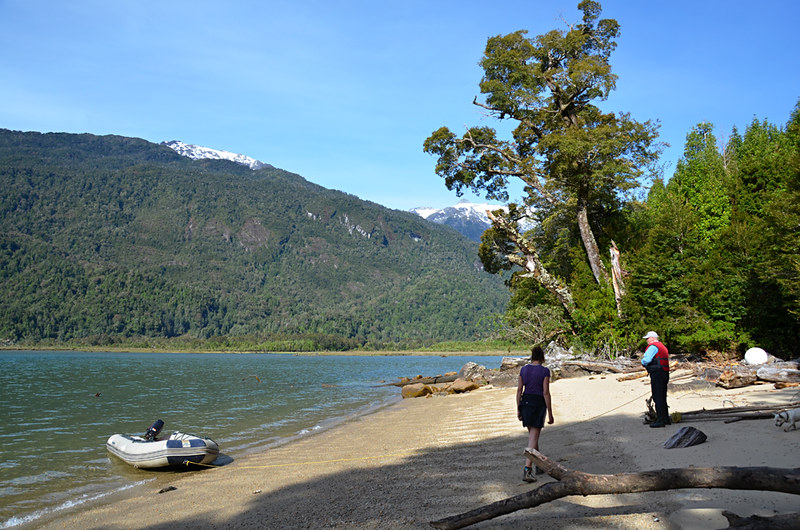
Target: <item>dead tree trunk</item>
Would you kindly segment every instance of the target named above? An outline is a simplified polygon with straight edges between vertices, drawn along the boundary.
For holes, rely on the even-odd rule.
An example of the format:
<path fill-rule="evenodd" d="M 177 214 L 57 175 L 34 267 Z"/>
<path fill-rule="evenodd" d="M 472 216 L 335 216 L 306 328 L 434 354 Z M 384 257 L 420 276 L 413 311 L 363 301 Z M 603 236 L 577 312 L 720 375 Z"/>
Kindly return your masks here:
<path fill-rule="evenodd" d="M 596 281 L 600 285 L 607 284 L 609 280 L 607 271 L 600 257 L 599 249 L 588 219 L 588 205 L 584 194 L 580 194 L 576 211 L 579 230 L 584 246 L 590 266 Z"/>
<path fill-rule="evenodd" d="M 488 209 L 486 214 L 496 227 L 503 230 L 507 236 L 516 246 L 520 253 L 512 252 L 505 256 L 509 261 L 525 270 L 524 277 L 530 277 L 535 279 L 547 290 L 553 294 L 571 316 L 575 310 L 575 305 L 570 288 L 551 275 L 543 265 L 533 241 L 526 237 L 504 217 L 495 215 Z"/>
<path fill-rule="evenodd" d="M 622 300 L 626 294 L 626 290 L 623 277 L 623 271 L 621 265 L 621 254 L 616 244 L 612 239 L 610 248 L 612 277 L 612 285 L 614 290 L 618 316 L 621 320 L 624 316 L 622 309 Z"/>
<path fill-rule="evenodd" d="M 609 475 L 589 474 L 563 467 L 535 450 L 526 450 L 526 456 L 530 457 L 538 467 L 558 481 L 547 483 L 533 490 L 467 512 L 429 523 L 435 528 L 446 529 L 461 528 L 516 511 L 541 505 L 571 495 L 589 495 L 634 493 L 692 488 L 718 488 L 744 490 L 770 491 L 800 495 L 800 469 L 757 467 L 722 467 L 665 469 L 635 473 L 624 473 Z"/>

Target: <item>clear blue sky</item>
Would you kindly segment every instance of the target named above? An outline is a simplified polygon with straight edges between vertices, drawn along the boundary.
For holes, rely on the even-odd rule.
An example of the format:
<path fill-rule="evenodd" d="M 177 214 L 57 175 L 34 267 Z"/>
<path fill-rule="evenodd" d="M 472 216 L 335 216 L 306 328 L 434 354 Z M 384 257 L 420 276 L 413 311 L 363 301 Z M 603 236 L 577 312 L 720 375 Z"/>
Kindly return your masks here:
<path fill-rule="evenodd" d="M 478 65 L 488 37 L 527 28 L 531 37 L 579 20 L 577 1 L 499 0 L 492 2 L 470 0 L 218 1 L 0 0 L 0 127 L 24 131 L 117 134 L 159 142 L 171 139 L 244 154 L 298 174 L 313 182 L 400 210 L 420 206 L 445 207 L 459 200 L 434 172 L 435 159 L 422 151 L 423 140 L 443 124 L 460 134 L 466 125 L 494 125 L 472 103 L 482 73 Z M 799 1 L 684 0 L 656 1 L 605 0 L 602 17 L 618 19 L 622 30 L 612 62 L 619 84 L 604 109 L 630 112 L 638 120 L 661 120 L 661 139 L 671 144 L 662 159 L 670 177 L 682 153 L 686 134 L 700 121 L 715 123 L 718 139 L 728 136 L 734 124 L 742 132 L 755 117 L 783 127 L 800 96 L 800 56 L 796 34 L 800 13 Z"/>

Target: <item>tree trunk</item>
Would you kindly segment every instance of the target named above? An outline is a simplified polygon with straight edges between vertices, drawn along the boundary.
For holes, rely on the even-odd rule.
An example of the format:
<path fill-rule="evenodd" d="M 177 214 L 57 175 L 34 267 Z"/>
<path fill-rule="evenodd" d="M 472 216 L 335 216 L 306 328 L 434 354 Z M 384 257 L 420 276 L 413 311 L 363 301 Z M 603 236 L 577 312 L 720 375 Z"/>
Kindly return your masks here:
<path fill-rule="evenodd" d="M 495 215 L 488 209 L 486 212 L 490 220 L 507 235 L 509 239 L 515 244 L 521 255 L 515 253 L 506 255 L 507 259 L 527 271 L 524 275 L 535 279 L 546 289 L 555 296 L 566 310 L 570 316 L 574 313 L 575 306 L 571 292 L 568 287 L 562 284 L 550 274 L 541 262 L 536 248 L 532 241 L 524 236 L 504 217 Z"/>
<path fill-rule="evenodd" d="M 635 473 L 624 473 L 609 475 L 590 474 L 565 468 L 532 449 L 525 452 L 539 468 L 556 480 L 530 491 L 467 512 L 429 523 L 435 528 L 448 529 L 461 528 L 516 511 L 541 505 L 554 500 L 573 495 L 618 494 L 693 488 L 718 488 L 742 490 L 770 491 L 800 495 L 800 469 L 757 467 L 722 467 L 665 469 Z"/>
<path fill-rule="evenodd" d="M 577 208 L 577 220 L 581 236 L 593 274 L 597 283 L 602 285 L 608 283 L 608 274 L 600 258 L 599 248 L 596 241 L 590 226 L 588 218 L 588 210 L 585 198 L 579 196 Z"/>
<path fill-rule="evenodd" d="M 618 317 L 622 320 L 624 317 L 621 306 L 622 300 L 626 293 L 626 290 L 623 278 L 623 272 L 621 266 L 621 254 L 616 244 L 612 239 L 610 250 L 612 273 L 612 283 L 614 291 Z"/>

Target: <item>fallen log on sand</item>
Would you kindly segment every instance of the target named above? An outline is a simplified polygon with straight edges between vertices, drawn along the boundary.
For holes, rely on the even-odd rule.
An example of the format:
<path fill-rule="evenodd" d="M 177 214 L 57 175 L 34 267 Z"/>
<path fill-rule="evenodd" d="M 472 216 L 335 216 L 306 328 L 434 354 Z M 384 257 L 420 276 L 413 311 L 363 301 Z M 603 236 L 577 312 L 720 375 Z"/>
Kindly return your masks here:
<path fill-rule="evenodd" d="M 467 512 L 429 523 L 435 528 L 446 529 L 461 528 L 523 509 L 535 507 L 571 495 L 597 495 L 631 493 L 693 488 L 723 488 L 727 489 L 769 491 L 800 495 L 800 468 L 738 467 L 681 468 L 607 475 L 591 474 L 569 469 L 556 463 L 537 451 L 530 449 L 524 452 L 540 469 L 557 480 L 542 485 L 535 489 Z"/>
<path fill-rule="evenodd" d="M 713 409 L 704 409 L 693 411 L 675 413 L 676 419 L 681 422 L 692 421 L 723 420 L 727 423 L 747 419 L 759 419 L 770 418 L 776 413 L 789 409 L 799 407 L 800 402 L 794 402 L 781 405 L 760 405 L 750 406 L 728 407 Z"/>

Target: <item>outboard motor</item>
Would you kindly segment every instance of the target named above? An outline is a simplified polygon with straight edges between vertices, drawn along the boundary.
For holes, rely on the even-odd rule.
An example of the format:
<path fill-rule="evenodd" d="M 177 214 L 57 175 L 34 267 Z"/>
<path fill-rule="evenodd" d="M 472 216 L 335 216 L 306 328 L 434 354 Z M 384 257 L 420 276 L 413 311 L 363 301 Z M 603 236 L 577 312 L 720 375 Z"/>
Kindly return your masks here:
<path fill-rule="evenodd" d="M 165 423 L 160 419 L 158 419 L 149 427 L 144 435 L 144 439 L 150 441 L 155 440 L 162 430 Z"/>

